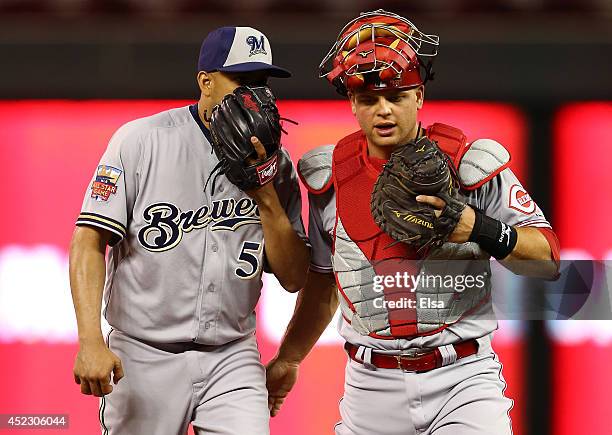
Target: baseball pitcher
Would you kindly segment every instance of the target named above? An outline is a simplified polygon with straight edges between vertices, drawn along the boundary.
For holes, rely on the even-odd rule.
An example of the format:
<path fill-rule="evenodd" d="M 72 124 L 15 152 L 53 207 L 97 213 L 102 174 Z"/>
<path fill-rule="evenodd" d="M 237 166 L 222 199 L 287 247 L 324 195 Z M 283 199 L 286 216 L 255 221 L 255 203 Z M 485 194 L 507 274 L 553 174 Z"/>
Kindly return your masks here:
<path fill-rule="evenodd" d="M 223 27 L 210 33 L 201 46 L 197 77 L 201 97 L 196 104 L 166 111 L 127 123 L 113 135 L 87 189 L 70 250 L 70 278 L 78 326 L 80 348 L 74 366 L 74 377 L 83 394 L 101 396 L 99 417 L 103 434 L 184 435 L 190 422 L 198 434 L 269 434 L 269 415 L 265 375 L 255 339 L 255 308 L 262 286 L 261 271 L 273 272 L 286 291 L 295 292 L 304 285 L 310 256 L 302 222 L 298 178 L 287 153 L 280 145 L 281 131 L 280 118 L 272 92 L 266 85 L 267 76 L 289 77 L 291 73 L 272 64 L 271 45 L 264 34 L 250 27 Z M 113 329 L 104 339 L 99 325 L 103 298 L 104 315 Z"/>

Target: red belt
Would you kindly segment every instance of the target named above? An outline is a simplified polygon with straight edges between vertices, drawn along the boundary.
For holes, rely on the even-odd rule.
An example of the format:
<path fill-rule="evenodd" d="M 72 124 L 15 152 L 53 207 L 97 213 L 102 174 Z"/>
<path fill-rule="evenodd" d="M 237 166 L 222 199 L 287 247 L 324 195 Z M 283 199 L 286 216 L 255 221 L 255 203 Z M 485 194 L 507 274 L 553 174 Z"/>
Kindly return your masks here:
<path fill-rule="evenodd" d="M 372 351 L 371 356 L 371 364 L 378 368 L 393 369 L 399 369 L 410 372 L 426 372 L 443 366 L 443 358 L 438 348 L 433 349 L 410 349 L 401 354 L 395 355 L 383 354 Z M 478 350 L 478 344 L 475 338 L 452 345 L 459 359 L 476 354 Z M 344 347 L 350 358 L 359 363 L 364 363 L 356 357 L 359 347 L 350 343 L 346 342 Z"/>

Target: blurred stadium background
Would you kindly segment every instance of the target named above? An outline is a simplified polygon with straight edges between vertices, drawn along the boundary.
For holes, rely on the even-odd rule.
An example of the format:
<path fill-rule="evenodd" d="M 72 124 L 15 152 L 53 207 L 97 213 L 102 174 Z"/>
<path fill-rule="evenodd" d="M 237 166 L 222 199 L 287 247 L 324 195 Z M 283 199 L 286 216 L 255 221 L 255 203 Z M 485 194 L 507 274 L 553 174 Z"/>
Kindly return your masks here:
<path fill-rule="evenodd" d="M 70 429 L 59 433 L 98 434 L 97 399 L 80 395 L 71 373 L 76 347 L 76 328 L 67 276 L 67 248 L 86 185 L 112 132 L 126 121 L 191 102 L 198 96 L 194 73 L 200 42 L 210 29 L 223 25 L 250 25 L 264 31 L 272 41 L 275 62 L 293 71 L 295 79 L 272 81 L 283 114 L 301 123 L 290 127 L 284 143 L 295 160 L 315 146 L 334 142 L 356 127 L 348 107 L 325 81 L 317 79 L 317 66 L 344 23 L 361 11 L 383 8 L 408 16 L 424 31 L 441 35 L 441 50 L 434 65 L 437 79 L 428 85 L 422 122 L 444 121 L 464 129 L 470 138 L 490 137 L 503 143 L 513 152 L 513 167 L 556 228 L 566 258 L 612 259 L 612 147 L 612 0 L 440 0 L 416 1 L 320 0 L 107 0 L 0 0 L 0 199 L 0 413 L 64 413 L 70 415 Z M 503 321 L 495 339 L 515 406 L 512 412 L 515 434 L 541 435 L 612 434 L 612 417 L 608 398 L 612 388 L 612 321 Z M 337 335 L 331 326 L 302 367 L 300 381 L 279 416 L 272 420 L 272 434 L 303 435 L 329 434 L 338 418 L 337 403 L 341 396 L 345 359 Z M 273 356 L 294 302 L 267 276 L 258 311 L 260 349 L 265 362 Z M 608 292 L 612 289 L 610 272 L 601 287 Z M 539 288 L 521 289 L 537 298 Z"/>

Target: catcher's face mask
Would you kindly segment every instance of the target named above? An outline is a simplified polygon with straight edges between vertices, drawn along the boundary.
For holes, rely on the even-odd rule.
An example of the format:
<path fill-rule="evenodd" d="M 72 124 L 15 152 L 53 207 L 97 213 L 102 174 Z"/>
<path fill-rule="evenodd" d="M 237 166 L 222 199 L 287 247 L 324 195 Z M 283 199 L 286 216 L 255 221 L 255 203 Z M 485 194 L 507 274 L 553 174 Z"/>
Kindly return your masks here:
<path fill-rule="evenodd" d="M 328 79 L 342 95 L 346 95 L 348 90 L 354 90 L 362 88 L 373 90 L 392 88 L 409 88 L 418 86 L 433 78 L 432 67 L 433 58 L 437 55 L 437 48 L 439 44 L 439 37 L 435 35 L 427 35 L 418 30 L 412 22 L 398 15 L 380 9 L 375 11 L 363 13 L 357 18 L 349 22 L 342 30 L 333 46 L 320 64 L 320 76 Z"/>

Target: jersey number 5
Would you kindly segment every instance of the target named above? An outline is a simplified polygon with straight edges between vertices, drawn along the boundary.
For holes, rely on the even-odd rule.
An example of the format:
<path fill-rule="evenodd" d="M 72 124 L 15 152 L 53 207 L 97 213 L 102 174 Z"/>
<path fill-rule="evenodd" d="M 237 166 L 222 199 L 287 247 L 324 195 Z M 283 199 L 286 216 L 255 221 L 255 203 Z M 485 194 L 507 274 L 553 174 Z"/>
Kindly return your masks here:
<path fill-rule="evenodd" d="M 235 271 L 236 275 L 242 279 L 250 279 L 258 273 L 260 268 L 260 263 L 259 259 L 261 252 L 261 248 L 262 244 L 257 242 L 245 241 L 242 246 L 238 261 L 244 264 L 246 268 L 240 267 L 236 268 Z"/>

